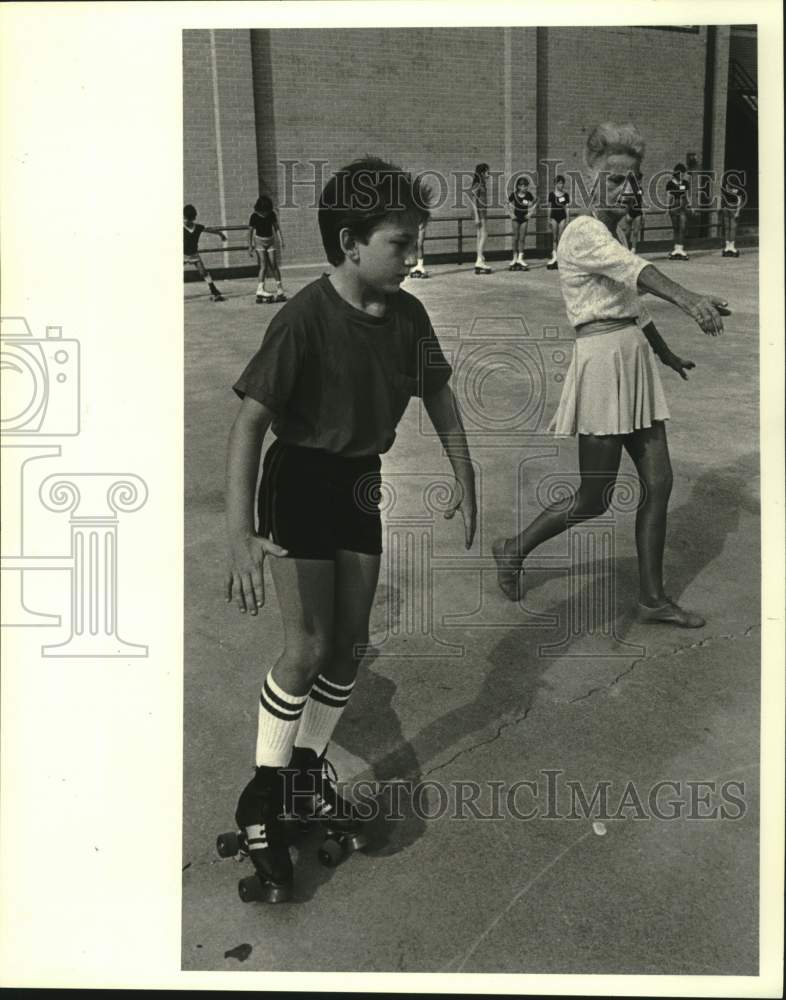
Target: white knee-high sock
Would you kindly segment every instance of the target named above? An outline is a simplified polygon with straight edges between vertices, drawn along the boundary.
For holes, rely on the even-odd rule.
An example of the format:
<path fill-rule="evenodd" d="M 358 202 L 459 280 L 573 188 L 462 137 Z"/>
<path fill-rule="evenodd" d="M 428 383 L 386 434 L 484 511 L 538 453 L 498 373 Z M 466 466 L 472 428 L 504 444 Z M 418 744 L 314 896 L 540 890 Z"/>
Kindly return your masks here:
<path fill-rule="evenodd" d="M 343 711 L 350 699 L 354 684 L 340 685 L 328 680 L 321 673 L 314 683 L 302 716 L 295 740 L 295 746 L 311 749 L 319 756 L 325 751 Z"/>
<path fill-rule="evenodd" d="M 256 759 L 257 766 L 285 767 L 289 762 L 294 741 L 308 696 L 300 695 L 292 695 L 283 690 L 274 680 L 271 671 L 265 679 L 260 696 Z"/>

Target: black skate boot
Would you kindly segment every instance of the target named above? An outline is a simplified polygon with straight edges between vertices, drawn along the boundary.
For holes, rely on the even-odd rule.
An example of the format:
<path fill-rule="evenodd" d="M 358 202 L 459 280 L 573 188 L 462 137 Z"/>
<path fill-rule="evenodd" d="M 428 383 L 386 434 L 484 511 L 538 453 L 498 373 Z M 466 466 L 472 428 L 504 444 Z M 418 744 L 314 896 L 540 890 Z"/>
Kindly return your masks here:
<path fill-rule="evenodd" d="M 295 747 L 290 765 L 293 778 L 289 802 L 292 812 L 306 822 L 320 825 L 324 835 L 324 840 L 318 852 L 319 861 L 326 866 L 334 867 L 355 851 L 362 849 L 368 843 L 362 824 L 350 802 L 340 796 L 336 788 L 337 774 L 323 752 L 320 757 L 311 749 Z"/>
<path fill-rule="evenodd" d="M 261 901 L 275 903 L 290 900 L 293 888 L 293 870 L 283 821 L 284 799 L 284 781 L 279 769 L 272 767 L 257 767 L 254 776 L 241 793 L 235 816 L 238 832 L 219 835 L 216 848 L 221 857 L 248 856 L 257 873 L 240 880 L 238 887 L 240 897 L 244 902 Z"/>

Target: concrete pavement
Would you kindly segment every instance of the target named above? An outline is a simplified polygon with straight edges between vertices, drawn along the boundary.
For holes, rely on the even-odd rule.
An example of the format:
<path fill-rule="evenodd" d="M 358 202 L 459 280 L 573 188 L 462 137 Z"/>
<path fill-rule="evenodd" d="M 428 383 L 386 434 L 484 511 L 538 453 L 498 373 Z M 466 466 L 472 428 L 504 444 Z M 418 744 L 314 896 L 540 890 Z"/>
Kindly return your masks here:
<path fill-rule="evenodd" d="M 672 306 L 653 300 L 647 306 L 672 349 L 697 363 L 688 383 L 661 369 L 672 416 L 668 429 L 674 474 L 666 557 L 667 588 L 674 598 L 705 615 L 708 625 L 694 632 L 635 624 L 636 570 L 630 464 L 623 460 L 620 507 L 605 519 L 545 544 L 528 563 L 527 592 L 521 606 L 506 603 L 495 588 L 491 540 L 532 519 L 544 497 L 575 475 L 576 443 L 543 433 L 557 402 L 571 344 L 556 275 L 538 262 L 529 273 L 474 276 L 469 266 L 441 265 L 428 280 L 404 284 L 426 304 L 444 347 L 451 354 L 481 488 L 481 518 L 474 548 L 465 554 L 460 523 L 441 518 L 439 482 L 449 482 L 449 466 L 413 399 L 382 469 L 396 500 L 386 511 L 386 550 L 372 622 L 372 652 L 329 752 L 343 781 L 375 783 L 383 803 L 398 789 L 398 818 L 371 820 L 372 847 L 333 871 L 319 867 L 313 834 L 298 843 L 296 901 L 276 907 L 239 902 L 235 881 L 252 869 L 215 856 L 215 834 L 231 827 L 236 799 L 253 763 L 259 684 L 282 647 L 276 599 L 269 575 L 266 607 L 255 621 L 223 603 L 223 468 L 226 438 L 237 404 L 231 385 L 258 345 L 275 307 L 254 305 L 254 280 L 221 281 L 227 303 L 211 304 L 198 284 L 185 286 L 186 453 L 186 623 L 183 929 L 184 969 L 706 974 L 753 974 L 757 971 L 759 643 L 758 347 L 757 254 L 748 250 L 737 261 L 700 251 L 686 264 L 652 258 L 664 271 L 693 289 L 723 294 L 734 309 L 722 338 L 708 339 Z M 606 783 L 607 819 L 571 814 L 578 786 L 588 798 Z M 501 819 L 479 817 L 460 803 L 464 781 L 480 787 L 475 813 L 494 816 L 493 794 L 502 794 Z M 289 294 L 321 272 L 285 271 Z M 658 818 L 668 801 L 683 803 L 675 819 Z M 530 819 L 515 816 L 504 796 L 523 779 L 512 806 Z"/>

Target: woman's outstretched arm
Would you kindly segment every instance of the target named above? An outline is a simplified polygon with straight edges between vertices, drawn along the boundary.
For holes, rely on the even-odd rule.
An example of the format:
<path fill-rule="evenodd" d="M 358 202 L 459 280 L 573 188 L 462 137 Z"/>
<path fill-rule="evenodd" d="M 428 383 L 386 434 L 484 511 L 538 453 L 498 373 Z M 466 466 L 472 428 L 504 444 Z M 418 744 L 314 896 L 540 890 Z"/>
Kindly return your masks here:
<path fill-rule="evenodd" d="M 715 296 L 704 295 L 690 291 L 669 278 L 653 265 L 649 264 L 638 274 L 637 285 L 640 292 L 649 292 L 674 304 L 694 320 L 706 334 L 715 336 L 723 333 L 723 323 L 722 316 L 730 314 L 727 301 Z"/>

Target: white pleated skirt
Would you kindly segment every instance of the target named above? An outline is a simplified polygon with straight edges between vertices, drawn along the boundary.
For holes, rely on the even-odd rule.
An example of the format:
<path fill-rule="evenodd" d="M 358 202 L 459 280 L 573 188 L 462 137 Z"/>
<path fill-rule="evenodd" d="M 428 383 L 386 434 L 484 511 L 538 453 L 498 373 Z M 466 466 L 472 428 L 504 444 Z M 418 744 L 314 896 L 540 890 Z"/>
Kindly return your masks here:
<path fill-rule="evenodd" d="M 653 352 L 645 336 L 634 322 L 620 328 L 577 336 L 572 360 L 566 375 L 558 408 L 549 428 L 555 435 L 570 436 L 577 434 L 619 435 L 650 427 L 656 421 L 668 420 L 670 416 Z"/>

